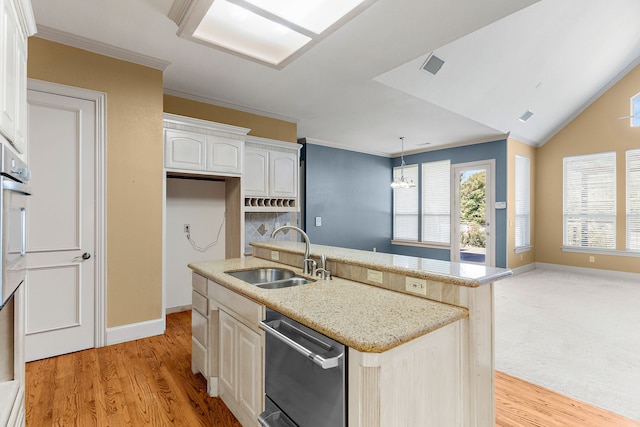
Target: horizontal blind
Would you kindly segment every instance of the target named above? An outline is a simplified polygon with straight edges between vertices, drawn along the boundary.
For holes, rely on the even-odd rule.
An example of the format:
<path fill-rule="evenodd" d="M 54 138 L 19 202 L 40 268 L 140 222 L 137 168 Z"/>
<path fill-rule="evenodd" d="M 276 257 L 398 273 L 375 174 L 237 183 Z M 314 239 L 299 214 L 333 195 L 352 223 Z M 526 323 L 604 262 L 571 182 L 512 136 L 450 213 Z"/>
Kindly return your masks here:
<path fill-rule="evenodd" d="M 516 155 L 515 168 L 515 247 L 519 248 L 530 246 L 530 161 L 527 157 Z"/>
<path fill-rule="evenodd" d="M 427 242 L 445 244 L 450 244 L 451 227 L 450 210 L 451 184 L 450 160 L 444 160 L 422 164 L 422 241 Z"/>
<path fill-rule="evenodd" d="M 404 166 L 404 176 L 412 179 L 416 186 L 409 188 L 396 188 L 393 190 L 394 196 L 394 214 L 393 235 L 394 240 L 405 240 L 418 241 L 418 225 L 419 211 L 418 198 L 419 196 L 417 184 L 418 180 L 418 165 L 412 165 L 410 166 Z M 403 172 L 401 166 L 394 168 L 394 178 L 399 178 Z"/>
<path fill-rule="evenodd" d="M 609 152 L 586 155 L 564 157 L 564 176 L 563 180 L 564 196 L 564 245 L 573 247 L 615 249 L 616 193 L 616 157 L 615 152 Z"/>
<path fill-rule="evenodd" d="M 626 244 L 628 250 L 640 250 L 640 150 L 629 150 L 626 154 Z"/>

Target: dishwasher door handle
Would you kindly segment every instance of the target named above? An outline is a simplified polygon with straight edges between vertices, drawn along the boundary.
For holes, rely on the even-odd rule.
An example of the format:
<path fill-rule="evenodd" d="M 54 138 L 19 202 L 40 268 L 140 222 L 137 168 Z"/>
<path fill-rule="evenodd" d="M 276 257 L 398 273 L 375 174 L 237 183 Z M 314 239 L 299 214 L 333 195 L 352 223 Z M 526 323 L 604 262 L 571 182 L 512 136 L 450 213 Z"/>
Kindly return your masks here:
<path fill-rule="evenodd" d="M 321 356 L 315 353 L 278 331 L 266 322 L 261 320 L 260 325 L 261 329 L 270 334 L 288 346 L 292 348 L 318 365 L 323 369 L 328 369 L 337 367 L 339 364 L 339 360 L 345 353 L 341 353 L 335 357 L 327 358 Z"/>

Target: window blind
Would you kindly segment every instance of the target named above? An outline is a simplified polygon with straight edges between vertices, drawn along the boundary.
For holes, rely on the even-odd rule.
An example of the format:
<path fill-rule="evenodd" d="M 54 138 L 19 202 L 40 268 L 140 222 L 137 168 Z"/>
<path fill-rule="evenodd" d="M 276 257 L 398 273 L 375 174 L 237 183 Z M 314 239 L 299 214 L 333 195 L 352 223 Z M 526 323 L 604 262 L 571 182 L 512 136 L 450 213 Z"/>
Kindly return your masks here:
<path fill-rule="evenodd" d="M 530 161 L 527 157 L 516 155 L 515 158 L 515 249 L 530 247 Z"/>
<path fill-rule="evenodd" d="M 629 150 L 626 154 L 626 242 L 627 250 L 640 250 L 640 150 Z"/>
<path fill-rule="evenodd" d="M 393 225 L 394 240 L 401 240 L 418 241 L 419 198 L 418 187 L 418 165 L 404 166 L 404 176 L 412 178 L 416 186 L 409 188 L 396 188 L 393 190 L 394 194 L 394 227 Z M 401 176 L 401 168 L 397 166 L 394 170 L 394 178 Z"/>
<path fill-rule="evenodd" d="M 422 163 L 422 241 L 427 242 L 441 244 L 450 244 L 451 227 L 450 208 L 451 186 L 450 160 Z"/>
<path fill-rule="evenodd" d="M 563 179 L 564 199 L 564 245 L 573 247 L 615 249 L 616 193 L 616 157 L 615 152 L 609 152 L 586 155 L 564 157 Z"/>

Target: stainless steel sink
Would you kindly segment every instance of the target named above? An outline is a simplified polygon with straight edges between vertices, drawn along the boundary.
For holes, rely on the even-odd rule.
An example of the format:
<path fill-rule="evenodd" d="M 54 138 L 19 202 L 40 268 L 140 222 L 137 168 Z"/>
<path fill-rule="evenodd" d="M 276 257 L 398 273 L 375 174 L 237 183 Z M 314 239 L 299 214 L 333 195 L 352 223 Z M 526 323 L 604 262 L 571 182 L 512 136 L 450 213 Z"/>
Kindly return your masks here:
<path fill-rule="evenodd" d="M 297 276 L 292 270 L 277 268 L 255 268 L 257 269 L 234 271 L 226 271 L 225 273 L 253 285 L 266 289 L 276 289 L 283 288 L 305 284 L 312 280 Z"/>

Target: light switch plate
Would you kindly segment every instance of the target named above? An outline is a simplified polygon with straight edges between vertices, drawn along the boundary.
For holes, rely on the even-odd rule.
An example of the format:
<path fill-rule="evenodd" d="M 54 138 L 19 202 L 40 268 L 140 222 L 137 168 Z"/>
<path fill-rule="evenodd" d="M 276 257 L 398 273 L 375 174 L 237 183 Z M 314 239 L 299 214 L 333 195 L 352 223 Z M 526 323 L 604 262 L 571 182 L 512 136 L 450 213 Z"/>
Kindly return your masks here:
<path fill-rule="evenodd" d="M 315 217 L 315 226 L 317 227 L 321 227 L 322 223 L 322 217 Z"/>

